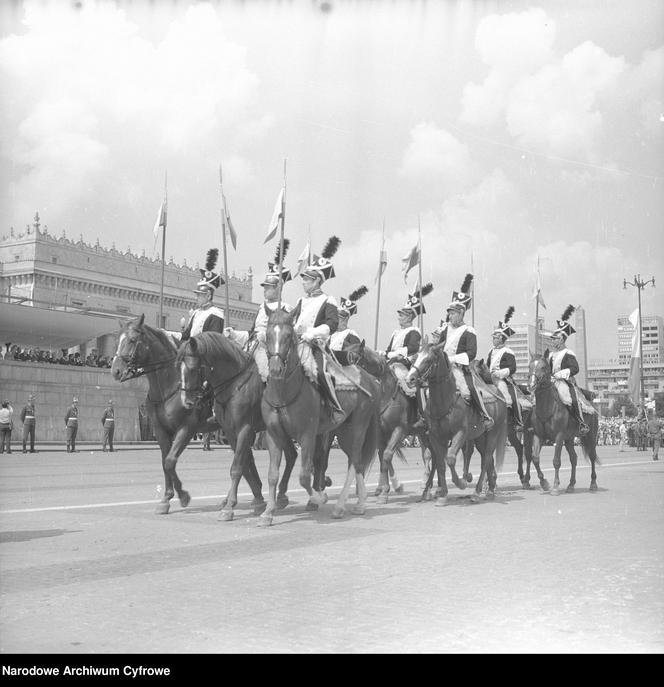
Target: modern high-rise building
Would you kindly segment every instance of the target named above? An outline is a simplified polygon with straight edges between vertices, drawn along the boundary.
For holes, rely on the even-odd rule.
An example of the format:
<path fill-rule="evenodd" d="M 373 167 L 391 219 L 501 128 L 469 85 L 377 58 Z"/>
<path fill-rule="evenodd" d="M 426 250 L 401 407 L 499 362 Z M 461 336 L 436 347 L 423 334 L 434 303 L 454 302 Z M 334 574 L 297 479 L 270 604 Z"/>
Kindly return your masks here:
<path fill-rule="evenodd" d="M 661 316 L 644 314 L 642 323 L 643 363 L 657 364 L 664 361 L 664 320 Z M 635 333 L 635 329 L 630 321 L 628 316 L 624 315 L 617 318 L 618 356 L 619 363 L 629 363 L 632 353 L 633 337 Z"/>

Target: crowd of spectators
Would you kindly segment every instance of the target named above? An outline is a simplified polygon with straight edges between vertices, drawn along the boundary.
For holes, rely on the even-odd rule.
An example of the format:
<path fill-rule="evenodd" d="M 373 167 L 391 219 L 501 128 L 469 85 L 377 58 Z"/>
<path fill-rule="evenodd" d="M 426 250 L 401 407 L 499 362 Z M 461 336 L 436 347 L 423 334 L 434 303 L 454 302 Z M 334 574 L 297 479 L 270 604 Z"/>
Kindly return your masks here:
<path fill-rule="evenodd" d="M 84 358 L 79 352 L 73 353 L 68 353 L 66 348 L 57 353 L 51 350 L 47 350 L 23 347 L 23 348 L 16 344 L 5 344 L 2 357 L 6 360 L 27 361 L 31 362 L 101 368 L 110 368 L 112 364 L 112 357 L 100 356 L 94 350 Z"/>

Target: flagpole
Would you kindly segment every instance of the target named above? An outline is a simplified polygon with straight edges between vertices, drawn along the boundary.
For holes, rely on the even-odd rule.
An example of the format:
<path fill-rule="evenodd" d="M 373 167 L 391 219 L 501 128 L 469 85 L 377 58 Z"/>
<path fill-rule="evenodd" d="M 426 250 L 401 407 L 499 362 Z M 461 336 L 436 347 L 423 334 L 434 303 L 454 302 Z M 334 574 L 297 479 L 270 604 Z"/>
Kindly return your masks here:
<path fill-rule="evenodd" d="M 381 250 L 379 256 L 378 277 L 377 298 L 374 341 L 374 350 L 377 350 L 378 342 L 379 315 L 380 309 L 381 288 L 383 259 L 385 239 L 385 217 L 383 222 Z"/>
<path fill-rule="evenodd" d="M 535 323 L 535 355 L 539 355 L 541 346 L 539 346 L 539 299 L 540 286 L 539 271 L 539 254 L 537 257 L 537 270 L 536 293 Z"/>
<path fill-rule="evenodd" d="M 166 223 L 165 221 L 163 228 L 162 235 L 162 256 L 160 289 L 159 322 L 158 327 L 163 329 L 163 306 L 164 286 L 165 264 L 165 245 Z M 167 172 L 165 172 L 164 193 L 164 204 L 167 205 Z"/>
<path fill-rule="evenodd" d="M 283 189 L 281 212 L 280 241 L 280 246 L 279 251 L 280 261 L 277 267 L 279 271 L 278 290 L 278 309 L 281 309 L 281 305 L 283 282 L 281 278 L 284 248 L 285 217 L 286 193 L 286 165 L 287 161 L 285 157 L 283 169 L 284 174 Z"/>
<path fill-rule="evenodd" d="M 424 326 L 423 309 L 424 311 L 422 293 L 422 261 L 421 238 L 420 217 L 418 213 L 418 246 L 419 258 L 418 265 L 419 281 L 420 303 L 420 307 L 419 320 L 421 337 L 424 338 Z"/>
<path fill-rule="evenodd" d="M 225 288 L 225 316 L 226 326 L 230 326 L 229 284 L 229 279 L 227 263 L 227 252 L 225 207 L 222 180 L 222 167 L 220 163 L 219 168 L 220 198 L 221 210 L 222 240 L 223 256 L 224 266 Z"/>
<path fill-rule="evenodd" d="M 475 321 L 476 299 L 475 290 L 476 280 L 477 279 L 473 278 L 472 287 L 472 303 L 471 301 L 472 309 L 472 327 L 475 328 Z M 475 274 L 473 256 L 473 252 L 471 249 L 471 272 L 474 276 Z"/>

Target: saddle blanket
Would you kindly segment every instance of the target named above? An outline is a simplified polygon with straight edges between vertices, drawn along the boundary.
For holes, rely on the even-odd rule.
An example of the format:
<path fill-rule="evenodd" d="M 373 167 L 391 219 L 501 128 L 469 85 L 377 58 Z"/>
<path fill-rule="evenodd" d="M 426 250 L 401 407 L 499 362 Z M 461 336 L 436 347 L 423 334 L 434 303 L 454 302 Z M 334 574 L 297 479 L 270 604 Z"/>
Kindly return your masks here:
<path fill-rule="evenodd" d="M 566 381 L 561 379 L 554 379 L 554 384 L 560 398 L 560 399 L 564 405 L 570 407 L 572 403 L 571 393 L 568 385 Z M 577 386 L 577 397 L 580 403 L 581 409 L 584 414 L 597 414 L 596 410 L 586 398 L 581 389 Z"/>

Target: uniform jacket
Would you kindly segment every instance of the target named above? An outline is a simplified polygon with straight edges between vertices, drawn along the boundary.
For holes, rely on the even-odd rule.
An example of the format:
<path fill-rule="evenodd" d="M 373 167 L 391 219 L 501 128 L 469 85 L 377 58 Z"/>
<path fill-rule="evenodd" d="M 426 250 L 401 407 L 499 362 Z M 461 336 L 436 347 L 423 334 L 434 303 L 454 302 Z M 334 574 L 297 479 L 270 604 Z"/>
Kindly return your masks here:
<path fill-rule="evenodd" d="M 510 378 L 515 373 L 517 368 L 515 356 L 512 350 L 507 347 L 503 346 L 499 348 L 493 348 L 488 354 L 486 362 L 492 376 L 502 379 Z"/>
<path fill-rule="evenodd" d="M 34 405 L 30 404 L 26 404 L 23 408 L 20 415 L 21 420 L 25 425 L 26 421 L 29 424 L 35 422 L 36 416 Z"/>
<path fill-rule="evenodd" d="M 114 408 L 109 407 L 104 410 L 101 420 L 103 426 L 108 419 L 109 424 L 114 424 Z"/>
<path fill-rule="evenodd" d="M 65 425 L 72 424 L 77 424 L 78 422 L 79 409 L 77 407 L 71 406 L 67 411 L 65 415 L 64 422 L 65 420 Z"/>
<path fill-rule="evenodd" d="M 297 332 L 301 334 L 308 330 L 314 330 L 314 334 L 325 340 L 337 331 L 338 325 L 338 311 L 335 299 L 321 292 L 317 295 L 300 297 L 293 311 L 293 320 Z"/>
<path fill-rule="evenodd" d="M 223 310 L 213 305 L 208 305 L 205 307 L 195 309 L 190 317 L 189 321 L 181 337 L 182 342 L 205 331 L 211 331 L 223 333 L 225 316 Z"/>
<path fill-rule="evenodd" d="M 348 328 L 342 331 L 336 331 L 330 338 L 329 346 L 332 351 L 342 351 L 347 345 L 360 344 L 361 340 L 358 334 L 352 329 Z"/>
<path fill-rule="evenodd" d="M 563 379 L 573 381 L 572 379 L 579 371 L 578 361 L 574 353 L 566 347 L 561 350 L 555 352 L 549 357 L 549 361 L 552 375 L 557 379 Z"/>
<path fill-rule="evenodd" d="M 403 357 L 412 359 L 420 351 L 421 338 L 421 334 L 418 328 L 410 325 L 409 327 L 401 328 L 394 330 L 385 353 L 396 353 Z"/>
<path fill-rule="evenodd" d="M 450 325 L 444 328 L 440 336 L 439 343 L 444 343 L 444 350 L 451 362 L 461 365 L 467 365 L 476 358 L 477 352 L 477 336 L 475 331 L 471 326 L 464 323 L 458 327 L 454 328 Z"/>

